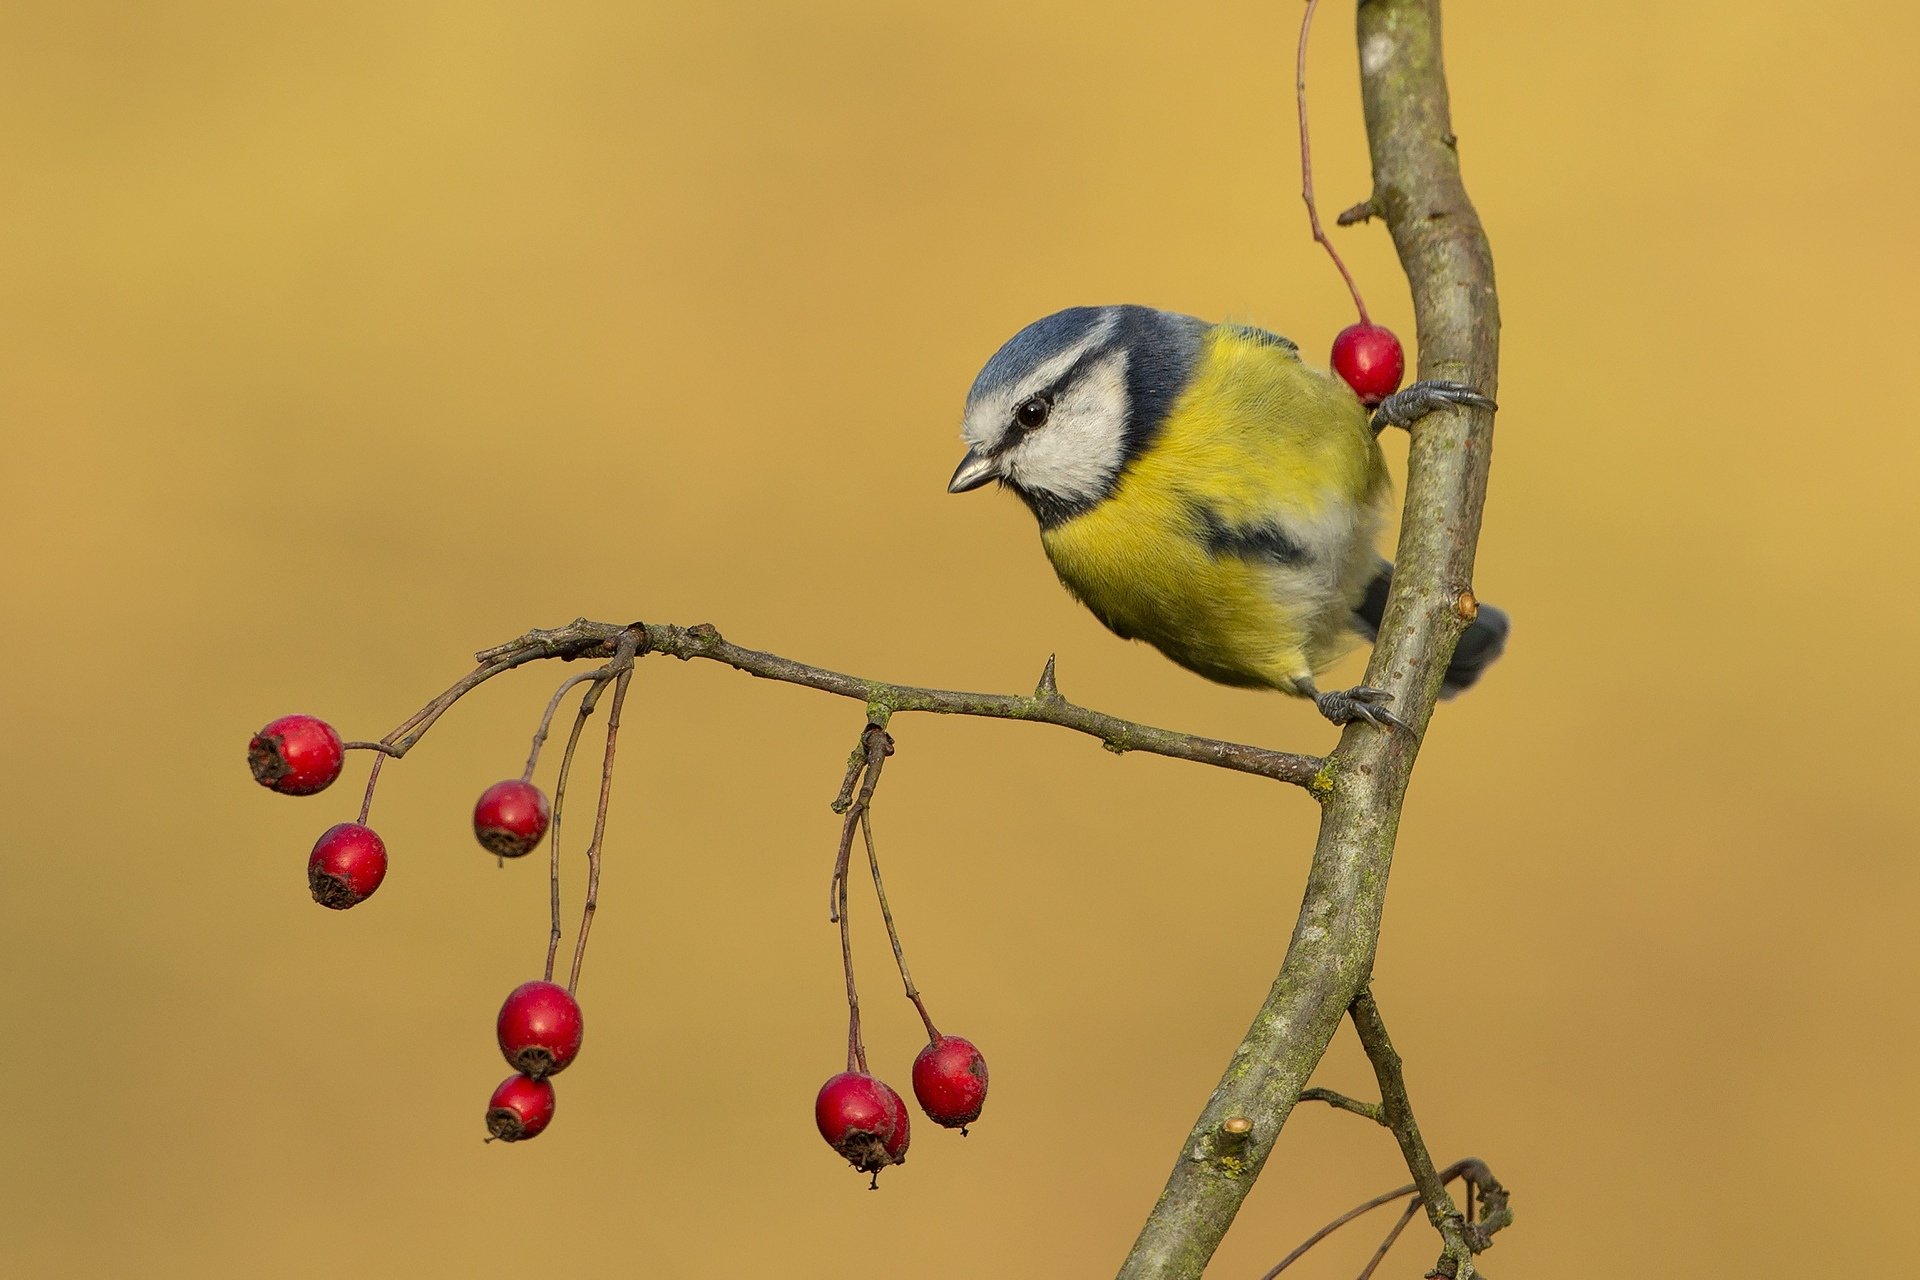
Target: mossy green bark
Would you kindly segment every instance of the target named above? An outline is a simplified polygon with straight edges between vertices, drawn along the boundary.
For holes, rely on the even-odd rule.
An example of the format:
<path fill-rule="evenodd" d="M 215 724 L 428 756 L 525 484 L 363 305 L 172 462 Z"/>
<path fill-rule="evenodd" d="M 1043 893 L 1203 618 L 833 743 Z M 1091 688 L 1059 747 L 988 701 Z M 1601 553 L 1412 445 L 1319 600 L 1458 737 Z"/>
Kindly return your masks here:
<path fill-rule="evenodd" d="M 1470 583 L 1484 499 L 1492 432 L 1491 412 L 1450 408 L 1419 421 L 1412 432 L 1405 510 L 1394 584 L 1365 683 L 1393 691 L 1395 711 L 1415 727 L 1411 734 L 1354 724 L 1308 786 L 1324 806 L 1322 823 L 1302 905 L 1277 980 L 1183 1146 L 1180 1157 L 1119 1275 L 1125 1280 L 1200 1277 L 1270 1154 L 1282 1128 L 1349 1006 L 1370 978 L 1403 798 L 1448 660 L 1463 626 L 1457 602 Z M 1362 0 L 1358 7 L 1358 41 L 1377 208 L 1387 220 L 1415 300 L 1421 377 L 1463 380 L 1492 395 L 1496 390 L 1498 319 L 1490 251 L 1460 177 L 1441 58 L 1440 0 Z M 1228 1116 L 1252 1118 L 1253 1130 L 1229 1159 L 1216 1149 Z"/>

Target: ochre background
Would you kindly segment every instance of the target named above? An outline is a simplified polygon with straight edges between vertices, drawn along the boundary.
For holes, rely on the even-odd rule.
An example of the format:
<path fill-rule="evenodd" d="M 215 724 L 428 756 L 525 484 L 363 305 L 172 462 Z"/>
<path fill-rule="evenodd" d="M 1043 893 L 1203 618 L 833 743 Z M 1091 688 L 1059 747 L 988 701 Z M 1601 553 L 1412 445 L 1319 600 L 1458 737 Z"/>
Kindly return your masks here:
<path fill-rule="evenodd" d="M 717 623 L 734 638 L 847 670 L 961 687 L 1026 689 L 1054 650 L 1069 696 L 1154 723 L 1321 751 L 1334 735 L 1299 703 L 1211 686 L 1105 634 L 1054 585 L 1025 512 L 1005 494 L 945 495 L 962 395 L 977 366 L 1018 325 L 1064 304 L 1134 301 L 1268 324 L 1321 353 L 1349 306 L 1303 224 L 1288 93 L 1297 4 L 135 4 L 14 2 L 0 16 L 0 390 L 6 892 L 0 900 L 8 1058 L 0 1270 L 14 1276 L 1105 1276 L 1115 1267 L 1280 959 L 1312 842 L 1314 807 L 1292 790 L 1024 726 L 903 719 L 878 818 L 894 902 L 936 1016 L 989 1053 L 993 1101 L 968 1141 L 919 1125 L 910 1163 L 870 1194 L 812 1133 L 810 1100 L 843 1051 L 837 944 L 823 913 L 836 788 L 860 708 L 711 667 L 647 660 L 631 703 L 584 1001 L 591 1030 L 549 1134 L 520 1148 L 481 1144 L 498 1000 L 537 969 L 546 925 L 542 866 L 494 867 L 466 829 L 474 794 L 517 768 L 557 666 L 505 678 L 459 707 L 385 785 L 375 810 L 395 867 L 370 905 L 334 915 L 307 900 L 302 862 L 317 832 L 355 809 L 365 757 L 324 797 L 281 800 L 247 780 L 245 738 L 274 714 L 306 709 L 374 737 L 463 670 L 473 649 L 578 615 Z M 1404 820 L 1376 985 L 1436 1155 L 1481 1154 L 1514 1189 L 1519 1221 L 1487 1261 L 1497 1276 L 1891 1275 L 1910 1266 L 1916 1017 L 1914 568 L 1917 18 L 1898 5 L 1589 7 L 1453 4 L 1447 51 L 1465 172 L 1495 244 L 1506 324 L 1498 446 L 1477 586 L 1517 617 L 1510 657 L 1435 722 Z M 1212 1273 L 1255 1276 L 1321 1221 L 1404 1176 L 1386 1134 L 1313 1107 L 1296 1116 Z M 1367 193 L 1348 5 L 1331 4 L 1312 59 L 1321 191 L 1330 213 Z M 917 1035 L 865 900 L 855 899 L 876 1066 L 902 1084 Z M 1383 230 L 1340 233 L 1381 316 L 1411 338 L 1410 310 Z M 1339 1238 L 1302 1276 L 1353 1275 L 1386 1218 Z M 1320 1078 L 1371 1090 L 1345 1030 Z M 1411 1277 L 1434 1257 L 1421 1226 L 1390 1264 Z"/>

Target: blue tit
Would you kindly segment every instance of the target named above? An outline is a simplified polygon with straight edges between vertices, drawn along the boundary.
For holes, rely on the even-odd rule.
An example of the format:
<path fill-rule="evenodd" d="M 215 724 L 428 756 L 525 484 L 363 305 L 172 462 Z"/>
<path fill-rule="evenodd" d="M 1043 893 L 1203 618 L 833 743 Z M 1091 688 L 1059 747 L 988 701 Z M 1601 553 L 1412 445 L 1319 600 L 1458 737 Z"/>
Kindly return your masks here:
<path fill-rule="evenodd" d="M 1371 416 L 1344 381 L 1303 363 L 1293 342 L 1262 330 L 1133 305 L 1063 310 L 1025 327 L 994 354 L 971 386 L 962 427 L 967 451 L 948 487 L 957 494 L 996 481 L 1015 492 L 1038 519 L 1043 547 L 1066 589 L 1121 638 L 1145 640 L 1182 667 L 1228 685 L 1268 687 L 1312 700 L 1331 721 L 1397 724 L 1380 689 L 1321 692 L 1314 677 L 1358 639 L 1377 636 L 1392 568 L 1375 550 L 1389 495 L 1389 481 L 1376 436 L 1387 423 L 1403 426 L 1444 403 L 1492 404 L 1460 383 L 1418 382 L 1386 400 Z M 1463 690 L 1499 655 L 1510 624 L 1504 612 L 1483 604 L 1446 670 L 1445 693 Z"/>

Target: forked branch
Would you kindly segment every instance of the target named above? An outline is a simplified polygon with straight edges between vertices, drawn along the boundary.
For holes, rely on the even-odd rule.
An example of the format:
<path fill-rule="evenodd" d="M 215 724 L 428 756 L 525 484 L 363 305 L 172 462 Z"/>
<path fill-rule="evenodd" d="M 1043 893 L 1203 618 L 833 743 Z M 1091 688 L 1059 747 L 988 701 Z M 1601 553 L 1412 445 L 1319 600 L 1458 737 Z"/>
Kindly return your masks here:
<path fill-rule="evenodd" d="M 1413 732 L 1385 734 L 1350 725 L 1320 774 L 1322 822 L 1306 890 L 1276 981 L 1185 1141 L 1167 1183 L 1119 1274 L 1126 1280 L 1199 1277 L 1237 1213 L 1341 1020 L 1371 976 L 1403 797 L 1447 664 L 1466 620 L 1494 426 L 1490 410 L 1456 407 L 1431 414 L 1413 425 L 1397 568 L 1365 683 L 1386 690 Z M 1385 219 L 1408 278 L 1416 314 L 1421 377 L 1460 380 L 1493 397 L 1497 391 L 1498 315 L 1490 248 L 1462 183 L 1441 56 L 1439 0 L 1360 0 L 1357 35 L 1374 188 L 1366 207 Z M 1224 1125 L 1232 1120 L 1251 1122 L 1251 1133 L 1227 1152 Z"/>

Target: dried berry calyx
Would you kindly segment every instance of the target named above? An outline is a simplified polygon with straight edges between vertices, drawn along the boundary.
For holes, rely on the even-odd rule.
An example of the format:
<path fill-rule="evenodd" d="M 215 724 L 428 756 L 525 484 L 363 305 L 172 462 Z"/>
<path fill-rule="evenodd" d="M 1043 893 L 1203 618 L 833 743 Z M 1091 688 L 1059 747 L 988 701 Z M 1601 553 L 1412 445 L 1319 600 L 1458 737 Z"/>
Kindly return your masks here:
<path fill-rule="evenodd" d="M 509 1143 L 537 1137 L 551 1121 L 555 1108 L 555 1093 L 551 1083 L 516 1074 L 501 1083 L 491 1096 L 485 1123 L 492 1138 Z"/>
<path fill-rule="evenodd" d="M 497 1021 L 497 1036 L 503 1055 L 514 1069 L 537 1081 L 566 1068 L 577 1056 L 583 1040 L 583 1017 L 580 1007 L 566 989 L 552 982 L 536 980 L 517 987 L 504 1002 Z"/>
<path fill-rule="evenodd" d="M 273 721 L 259 731 L 249 742 L 248 763 L 257 782 L 283 795 L 310 795 L 325 789 L 338 778 L 344 763 L 344 746 L 338 734 L 326 722 L 308 715 L 289 715 Z"/>
<path fill-rule="evenodd" d="M 539 788 L 521 778 L 497 782 L 483 793 L 475 807 L 473 821 L 476 836 L 483 847 L 502 858 L 518 858 L 532 851 L 547 831 L 551 813 L 548 799 Z"/>
<path fill-rule="evenodd" d="M 322 834 L 311 852 L 308 865 L 309 888 L 315 901 L 331 909 L 342 910 L 352 907 L 370 897 L 383 881 L 388 867 L 388 857 L 383 841 L 372 829 L 357 823 L 339 823 Z"/>
<path fill-rule="evenodd" d="M 858 1171 L 872 1175 L 877 1186 L 877 1172 L 891 1165 L 903 1163 L 910 1140 L 910 1120 L 900 1095 L 884 1082 L 863 1073 L 850 1071 L 833 1076 L 823 1085 L 816 1099 L 816 1123 L 823 1139 Z"/>
<path fill-rule="evenodd" d="M 978 1118 L 984 1106 L 988 1084 L 988 1073 L 984 1058 L 970 1041 L 958 1036 L 940 1036 L 921 1050 L 912 1067 L 912 1083 L 917 1100 L 930 1119 L 943 1126 L 963 1130 Z"/>

